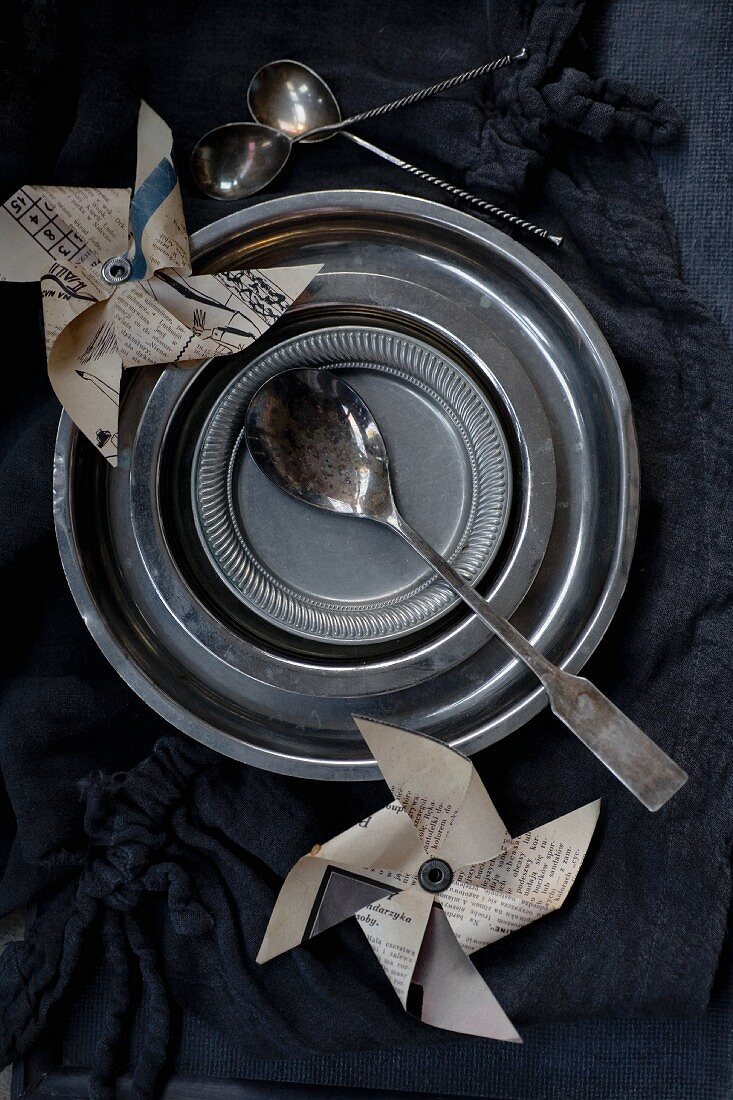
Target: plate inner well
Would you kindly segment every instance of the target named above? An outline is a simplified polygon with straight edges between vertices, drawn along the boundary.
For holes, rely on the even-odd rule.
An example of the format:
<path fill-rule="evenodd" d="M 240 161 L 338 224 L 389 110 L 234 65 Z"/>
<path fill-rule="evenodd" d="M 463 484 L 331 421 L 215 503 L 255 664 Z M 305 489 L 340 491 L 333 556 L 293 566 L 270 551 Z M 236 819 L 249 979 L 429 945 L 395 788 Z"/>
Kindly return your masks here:
<path fill-rule="evenodd" d="M 372 521 L 320 511 L 282 493 L 255 465 L 244 442 L 240 442 L 233 474 L 234 503 L 241 535 L 272 577 L 296 589 L 305 598 L 364 606 L 398 598 L 435 577 L 432 571 L 397 535 Z M 466 449 L 456 427 L 428 397 L 403 380 L 366 369 L 336 371 L 360 394 L 374 415 L 386 443 L 396 500 L 406 519 L 445 557 L 453 556 L 469 522 L 472 505 L 472 477 Z"/>

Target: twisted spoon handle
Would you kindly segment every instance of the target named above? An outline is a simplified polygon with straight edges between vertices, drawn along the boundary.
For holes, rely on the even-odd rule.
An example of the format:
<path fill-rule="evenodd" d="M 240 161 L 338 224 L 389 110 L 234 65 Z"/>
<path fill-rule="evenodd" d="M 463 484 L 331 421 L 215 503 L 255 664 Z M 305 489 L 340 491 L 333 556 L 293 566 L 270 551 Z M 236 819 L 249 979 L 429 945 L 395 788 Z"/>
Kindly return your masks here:
<path fill-rule="evenodd" d="M 427 182 L 498 218 L 502 219 L 517 228 L 560 247 L 563 242 L 562 236 L 552 235 L 549 231 L 474 195 L 469 192 L 427 172 L 393 155 L 358 136 L 350 132 L 341 130 L 340 134 L 381 158 Z"/>
<path fill-rule="evenodd" d="M 526 46 L 516 54 L 504 56 L 491 62 L 487 63 L 443 81 L 412 93 L 399 99 L 357 114 L 345 119 L 340 125 L 346 127 L 355 123 L 378 117 L 395 110 L 415 104 L 423 100 L 449 90 L 516 62 L 525 60 L 530 56 Z"/>
<path fill-rule="evenodd" d="M 511 652 L 528 666 L 541 682 L 547 694 L 552 711 L 649 810 L 658 810 L 687 780 L 687 774 L 587 679 L 569 674 L 555 666 L 485 600 L 416 532 L 395 512 L 384 522 L 399 533 L 405 540 L 450 586 L 504 643 Z"/>
<path fill-rule="evenodd" d="M 346 128 L 355 123 L 378 117 L 398 109 L 412 105 L 511 64 L 526 60 L 529 56 L 529 52 L 525 46 L 517 54 L 505 56 L 412 93 L 404 97 L 354 115 L 335 123 L 304 132 L 293 138 L 294 142 L 306 141 L 311 142 L 316 138 L 323 139 Z"/>

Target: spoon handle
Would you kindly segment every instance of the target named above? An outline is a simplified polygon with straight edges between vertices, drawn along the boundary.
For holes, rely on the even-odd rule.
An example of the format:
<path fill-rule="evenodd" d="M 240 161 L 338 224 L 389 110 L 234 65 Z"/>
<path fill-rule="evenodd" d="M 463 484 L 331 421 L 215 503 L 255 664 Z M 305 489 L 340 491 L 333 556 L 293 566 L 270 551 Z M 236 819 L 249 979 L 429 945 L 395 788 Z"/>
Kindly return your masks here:
<path fill-rule="evenodd" d="M 687 774 L 587 679 L 572 675 L 558 668 L 544 656 L 514 627 L 491 607 L 426 541 L 395 513 L 387 522 L 426 561 L 489 627 L 516 657 L 523 661 L 539 679 L 547 694 L 552 711 L 649 810 L 658 810 L 687 780 Z"/>
<path fill-rule="evenodd" d="M 359 113 L 344 120 L 339 125 L 347 127 L 355 123 L 378 117 L 395 110 L 407 107 L 481 77 L 513 63 L 526 60 L 530 55 L 526 47 L 515 54 L 506 55 L 495 60 L 422 89 L 401 98 Z"/>
<path fill-rule="evenodd" d="M 401 98 L 351 116 L 338 122 L 307 131 L 294 138 L 295 142 L 306 141 L 312 142 L 316 137 L 323 139 L 356 123 L 371 119 L 414 104 L 471 81 L 511 64 L 527 60 L 529 56 L 529 50 L 524 46 L 518 53 L 507 55 L 412 93 Z"/>
<path fill-rule="evenodd" d="M 488 213 L 509 223 L 515 227 L 560 247 L 563 242 L 562 236 L 554 235 L 547 230 L 519 217 L 512 213 L 440 178 L 432 175 L 421 169 L 391 154 L 370 142 L 348 131 L 340 130 L 341 135 L 383 159 L 419 178 L 438 187 Z"/>

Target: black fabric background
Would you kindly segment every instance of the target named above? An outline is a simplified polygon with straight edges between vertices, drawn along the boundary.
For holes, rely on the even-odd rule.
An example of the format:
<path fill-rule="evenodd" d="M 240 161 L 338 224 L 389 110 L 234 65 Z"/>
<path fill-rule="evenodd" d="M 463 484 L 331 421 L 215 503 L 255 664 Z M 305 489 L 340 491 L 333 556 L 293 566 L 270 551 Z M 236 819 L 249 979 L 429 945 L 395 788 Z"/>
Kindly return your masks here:
<path fill-rule="evenodd" d="M 499 999 L 517 1022 L 645 1012 L 699 1013 L 706 1005 L 723 937 L 729 897 L 730 761 L 730 358 L 717 325 L 686 289 L 647 143 L 675 136 L 676 118 L 651 95 L 597 77 L 584 40 L 583 3 L 564 0 L 502 4 L 488 18 L 482 4 L 412 3 L 210 3 L 49 3 L 11 7 L 0 116 L 2 199 L 25 181 L 127 186 L 133 179 L 137 103 L 143 95 L 173 128 L 189 231 L 227 212 L 192 190 L 186 167 L 191 146 L 203 130 L 244 115 L 248 76 L 267 59 L 293 53 L 326 73 L 347 112 L 397 95 L 529 42 L 533 57 L 526 65 L 445 99 L 363 128 L 389 149 L 566 233 L 564 252 L 542 254 L 590 307 L 619 359 L 634 405 L 643 473 L 642 516 L 632 578 L 615 622 L 588 668 L 588 674 L 691 772 L 691 781 L 664 811 L 650 816 L 547 714 L 477 758 L 486 785 L 512 831 L 524 829 L 603 794 L 602 822 L 577 887 L 561 912 L 485 951 L 477 961 Z M 384 786 L 315 784 L 279 778 L 219 760 L 178 738 L 118 681 L 86 633 L 61 576 L 52 533 L 49 474 L 58 409 L 45 379 L 37 287 L 2 287 L 0 310 L 24 342 L 6 371 L 2 422 L 0 576 L 6 607 L 17 606 L 0 707 L 0 763 L 5 786 L 2 841 L 7 858 L 0 896 L 5 911 L 41 895 L 47 908 L 28 945 L 3 957 L 5 1055 L 30 1044 L 47 1020 L 56 1027 L 64 992 L 71 996 L 104 948 L 143 973 L 155 1004 L 152 1045 L 165 1046 L 168 996 L 206 1018 L 259 1059 L 295 1059 L 318 1053 L 444 1044 L 447 1038 L 405 1017 L 357 930 L 348 926 L 262 969 L 252 963 L 280 880 L 298 855 L 387 800 Z M 294 156 L 277 194 L 334 186 L 390 187 L 433 196 L 343 141 Z M 171 738 L 126 781 L 80 781 L 136 765 L 167 734 Z M 102 1080 L 112 1073 L 117 1055 L 112 1041 L 98 1058 Z M 149 1084 L 157 1070 L 152 1054 L 140 1075 Z"/>

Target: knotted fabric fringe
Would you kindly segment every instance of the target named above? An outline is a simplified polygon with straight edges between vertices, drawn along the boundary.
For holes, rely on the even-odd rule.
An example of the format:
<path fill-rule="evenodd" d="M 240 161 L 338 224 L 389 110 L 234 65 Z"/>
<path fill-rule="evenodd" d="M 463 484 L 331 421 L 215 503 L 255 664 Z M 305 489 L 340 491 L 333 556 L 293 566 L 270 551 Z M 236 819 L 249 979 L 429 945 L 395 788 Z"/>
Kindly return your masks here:
<path fill-rule="evenodd" d="M 153 900 L 164 898 L 168 918 L 176 934 L 195 937 L 211 928 L 213 919 L 200 904 L 186 868 L 184 850 L 170 826 L 193 780 L 206 768 L 216 764 L 217 758 L 207 750 L 174 737 L 159 742 L 151 756 L 127 776 L 95 777 L 84 784 L 86 851 L 78 855 L 62 854 L 55 858 L 67 865 L 71 881 L 39 911 L 22 942 L 11 944 L 0 958 L 0 1010 L 2 1014 L 2 1060 L 5 1064 L 31 1049 L 83 970 L 82 961 L 96 954 L 101 943 L 113 981 L 107 1011 L 96 1051 L 89 1089 L 92 1100 L 113 1100 L 115 1079 L 125 1067 L 128 1053 L 125 1042 L 134 1010 L 131 992 L 136 967 L 147 998 L 146 1028 L 133 1076 L 133 1095 L 140 1098 L 152 1097 L 167 1057 L 170 1032 L 170 1008 L 151 926 L 155 918 Z"/>

